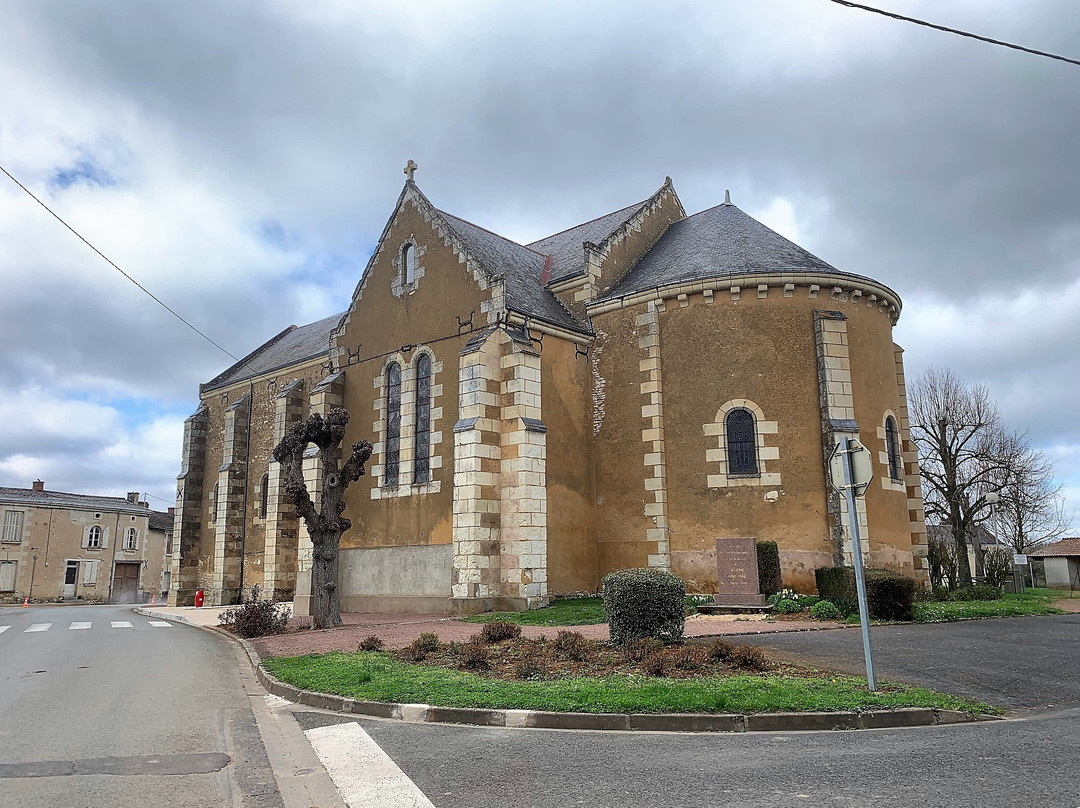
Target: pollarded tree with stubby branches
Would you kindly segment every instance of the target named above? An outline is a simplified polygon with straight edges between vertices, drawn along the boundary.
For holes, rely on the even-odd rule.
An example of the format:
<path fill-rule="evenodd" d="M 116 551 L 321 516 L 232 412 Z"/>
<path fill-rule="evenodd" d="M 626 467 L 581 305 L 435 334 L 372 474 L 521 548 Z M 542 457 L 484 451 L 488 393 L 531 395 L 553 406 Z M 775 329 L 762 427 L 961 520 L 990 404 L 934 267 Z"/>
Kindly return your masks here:
<path fill-rule="evenodd" d="M 372 445 L 367 441 L 359 441 L 353 444 L 350 456 L 340 465 L 340 448 L 350 416 L 344 408 L 334 408 L 324 418 L 318 414 L 311 415 L 307 420 L 294 424 L 273 452 L 274 459 L 284 467 L 284 491 L 306 523 L 313 547 L 312 590 L 312 628 L 327 628 L 340 625 L 340 594 L 338 588 L 338 559 L 340 538 L 351 526 L 351 521 L 341 515 L 345 510 L 344 494 L 349 485 L 365 474 L 365 465 L 372 454 Z M 317 446 L 322 478 L 319 508 L 315 507 L 303 476 L 304 455 L 310 445 Z"/>

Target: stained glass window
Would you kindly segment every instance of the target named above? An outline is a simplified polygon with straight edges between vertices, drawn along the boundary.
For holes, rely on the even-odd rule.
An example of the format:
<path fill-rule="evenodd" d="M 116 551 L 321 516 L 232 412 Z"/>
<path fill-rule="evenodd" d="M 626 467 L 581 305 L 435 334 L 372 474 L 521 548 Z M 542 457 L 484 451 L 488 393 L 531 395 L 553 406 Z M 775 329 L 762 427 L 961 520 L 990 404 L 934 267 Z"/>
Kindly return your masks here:
<path fill-rule="evenodd" d="M 398 485 L 399 474 L 401 398 L 401 367 L 395 362 L 390 365 L 386 372 L 386 446 L 383 481 L 385 486 L 394 486 Z"/>
<path fill-rule="evenodd" d="M 426 354 L 422 354 L 417 362 L 416 371 L 416 391 L 414 465 L 414 485 L 430 482 L 430 442 L 431 358 Z"/>
<path fill-rule="evenodd" d="M 732 410 L 726 417 L 726 429 L 728 473 L 734 475 L 755 475 L 759 473 L 756 450 L 756 440 L 754 418 L 751 412 L 742 408 Z"/>

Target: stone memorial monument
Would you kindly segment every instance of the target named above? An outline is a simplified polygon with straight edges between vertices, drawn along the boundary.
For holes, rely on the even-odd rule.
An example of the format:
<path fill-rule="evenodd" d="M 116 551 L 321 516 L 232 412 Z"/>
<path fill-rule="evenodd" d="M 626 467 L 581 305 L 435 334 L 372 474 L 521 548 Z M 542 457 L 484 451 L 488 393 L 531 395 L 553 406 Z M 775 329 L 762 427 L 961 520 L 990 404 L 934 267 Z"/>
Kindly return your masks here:
<path fill-rule="evenodd" d="M 718 592 L 714 597 L 714 603 L 698 606 L 699 611 L 706 613 L 764 612 L 772 609 L 765 602 L 765 597 L 760 591 L 757 558 L 756 540 L 751 537 L 716 538 L 715 546 L 718 575 Z"/>

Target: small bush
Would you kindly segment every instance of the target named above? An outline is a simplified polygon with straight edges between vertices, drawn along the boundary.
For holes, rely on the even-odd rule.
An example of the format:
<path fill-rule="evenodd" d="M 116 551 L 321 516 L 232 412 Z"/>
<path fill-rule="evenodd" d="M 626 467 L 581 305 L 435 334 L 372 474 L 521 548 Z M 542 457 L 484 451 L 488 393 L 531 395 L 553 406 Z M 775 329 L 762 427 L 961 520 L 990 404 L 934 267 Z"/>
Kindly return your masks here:
<path fill-rule="evenodd" d="M 585 661 L 588 657 L 589 648 L 587 639 L 578 632 L 562 630 L 557 633 L 554 643 L 555 653 L 559 658 L 570 661 Z"/>
<path fill-rule="evenodd" d="M 712 661 L 725 662 L 729 660 L 737 647 L 733 644 L 718 637 L 707 646 L 707 654 Z"/>
<path fill-rule="evenodd" d="M 428 654 L 436 652 L 439 647 L 439 639 L 437 635 L 433 633 L 424 633 L 420 635 L 404 649 L 405 658 L 411 662 L 420 662 L 424 660 Z"/>
<path fill-rule="evenodd" d="M 838 604 L 840 600 L 857 603 L 857 596 L 854 569 L 850 567 L 839 566 L 823 567 L 815 569 L 815 578 L 819 596 L 823 599 Z"/>
<path fill-rule="evenodd" d="M 830 620 L 837 619 L 841 616 L 841 612 L 832 602 L 825 600 L 820 600 L 810 608 L 810 615 L 812 619 L 819 620 Z"/>
<path fill-rule="evenodd" d="M 359 643 L 358 651 L 367 652 L 376 652 L 384 650 L 384 643 L 377 635 L 370 635 Z"/>
<path fill-rule="evenodd" d="M 219 625 L 245 638 L 258 637 L 280 633 L 288 626 L 289 610 L 287 605 L 259 599 L 259 588 L 255 586 L 249 599 L 239 606 L 225 611 L 218 615 Z"/>
<path fill-rule="evenodd" d="M 1001 590 L 995 586 L 985 585 L 978 585 L 970 587 L 964 587 L 951 592 L 948 599 L 952 601 L 991 601 L 998 600 L 1001 596 Z"/>
<path fill-rule="evenodd" d="M 642 671 L 648 675 L 658 677 L 665 676 L 670 664 L 669 658 L 662 649 L 649 655 L 642 660 L 641 665 Z"/>
<path fill-rule="evenodd" d="M 759 589 L 762 594 L 771 595 L 780 591 L 782 586 L 782 578 L 780 562 L 777 544 L 775 541 L 756 541 Z"/>
<path fill-rule="evenodd" d="M 776 611 L 781 614 L 792 614 L 801 612 L 803 608 L 798 601 L 790 599 L 781 599 L 776 605 Z"/>
<path fill-rule="evenodd" d="M 637 638 L 626 643 L 624 647 L 624 654 L 627 659 L 632 662 L 640 662 L 650 655 L 658 651 L 664 647 L 663 642 L 655 638 Z"/>
<path fill-rule="evenodd" d="M 987 584 L 1000 590 L 1011 576 L 1012 572 L 1012 554 L 1007 547 L 993 546 L 985 550 L 983 556 L 984 571 Z"/>
<path fill-rule="evenodd" d="M 519 625 L 503 621 L 495 621 L 484 624 L 481 633 L 483 640 L 489 644 L 493 644 L 517 638 L 521 636 L 522 631 Z"/>
<path fill-rule="evenodd" d="M 708 660 L 706 649 L 698 644 L 675 646 L 666 650 L 671 666 L 677 669 L 689 671 L 699 670 L 707 664 Z"/>
<path fill-rule="evenodd" d="M 888 570 L 873 569 L 866 572 L 866 587 L 868 606 L 871 616 L 883 620 L 910 621 L 914 619 L 914 598 L 916 583 L 914 579 Z"/>
<path fill-rule="evenodd" d="M 736 667 L 757 671 L 763 671 L 767 669 L 769 664 L 767 658 L 760 648 L 752 646 L 736 646 L 733 651 L 729 659 L 729 663 Z"/>
<path fill-rule="evenodd" d="M 487 667 L 489 660 L 489 652 L 488 648 L 481 639 L 474 638 L 464 645 L 459 656 L 462 667 L 471 670 L 475 670 Z"/>
<path fill-rule="evenodd" d="M 629 569 L 610 573 L 603 578 L 603 595 L 604 607 L 608 615 L 611 641 L 619 646 L 638 637 L 653 637 L 668 642 L 676 642 L 682 639 L 685 621 L 685 603 L 686 591 L 684 582 L 672 573 L 655 569 Z"/>

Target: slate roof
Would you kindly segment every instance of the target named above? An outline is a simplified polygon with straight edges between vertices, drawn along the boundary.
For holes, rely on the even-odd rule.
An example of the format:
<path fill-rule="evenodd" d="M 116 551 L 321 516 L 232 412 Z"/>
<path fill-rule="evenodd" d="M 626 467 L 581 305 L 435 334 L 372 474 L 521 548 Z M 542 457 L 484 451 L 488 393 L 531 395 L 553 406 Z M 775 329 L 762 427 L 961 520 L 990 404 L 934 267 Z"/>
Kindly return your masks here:
<path fill-rule="evenodd" d="M 208 390 L 229 385 L 281 368 L 329 354 L 329 334 L 344 316 L 342 312 L 304 326 L 291 326 L 265 343 L 243 359 L 204 385 L 203 390 Z"/>
<path fill-rule="evenodd" d="M 443 211 L 438 212 L 457 234 L 470 254 L 488 271 L 505 279 L 506 306 L 515 311 L 574 331 L 590 333 L 588 327 L 576 319 L 543 284 L 542 279 L 545 255 Z"/>
<path fill-rule="evenodd" d="M 174 516 L 167 512 L 155 511 L 151 511 L 149 517 L 149 529 L 168 532 L 173 530 L 174 524 Z"/>
<path fill-rule="evenodd" d="M 584 241 L 598 245 L 641 209 L 650 200 L 644 200 L 637 203 L 544 238 L 526 246 L 543 254 L 553 256 L 552 281 L 558 281 L 585 272 L 585 262 Z"/>
<path fill-rule="evenodd" d="M 1064 538 L 1054 543 L 1047 545 L 1032 552 L 1028 555 L 1036 557 L 1080 556 L 1080 538 Z"/>
<path fill-rule="evenodd" d="M 835 268 L 757 221 L 731 203 L 724 203 L 671 224 L 654 246 L 606 296 L 617 297 L 653 288 L 733 274 L 766 273 L 779 271 L 808 272 L 836 272 Z"/>
<path fill-rule="evenodd" d="M 978 525 L 973 528 L 969 528 L 969 536 L 973 532 L 977 543 L 981 546 L 990 546 L 1003 544 L 993 534 L 982 525 Z M 951 540 L 951 525 L 947 523 L 942 524 L 931 524 L 927 525 L 928 536 L 940 540 Z"/>
<path fill-rule="evenodd" d="M 0 487 L 0 501 L 44 507 L 62 507 L 144 514 L 148 512 L 148 509 L 131 503 L 125 498 L 78 494 L 50 491 L 38 491 L 31 489 Z"/>

